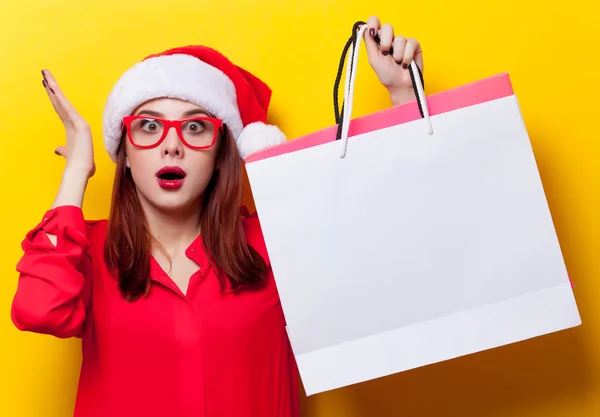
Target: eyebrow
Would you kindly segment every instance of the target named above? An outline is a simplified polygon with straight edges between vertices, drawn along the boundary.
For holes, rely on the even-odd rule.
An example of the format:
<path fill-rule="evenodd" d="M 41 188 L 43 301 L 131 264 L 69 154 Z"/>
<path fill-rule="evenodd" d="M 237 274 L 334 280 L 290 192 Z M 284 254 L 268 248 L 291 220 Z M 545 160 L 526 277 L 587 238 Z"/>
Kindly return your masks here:
<path fill-rule="evenodd" d="M 195 115 L 201 114 L 202 115 L 206 115 L 210 117 L 213 117 L 206 110 L 202 109 L 192 109 L 187 111 L 182 115 L 185 117 L 189 117 Z M 142 110 L 136 115 L 147 115 L 155 117 L 163 118 L 165 116 L 161 113 L 150 110 Z"/>
<path fill-rule="evenodd" d="M 147 115 L 157 117 L 161 117 L 163 116 L 162 113 L 157 112 L 149 110 L 143 110 L 139 112 L 138 111 L 137 115 Z"/>
<path fill-rule="evenodd" d="M 202 109 L 193 109 L 184 113 L 184 116 L 188 117 L 191 116 L 200 114 L 208 116 L 211 116 L 206 110 Z"/>

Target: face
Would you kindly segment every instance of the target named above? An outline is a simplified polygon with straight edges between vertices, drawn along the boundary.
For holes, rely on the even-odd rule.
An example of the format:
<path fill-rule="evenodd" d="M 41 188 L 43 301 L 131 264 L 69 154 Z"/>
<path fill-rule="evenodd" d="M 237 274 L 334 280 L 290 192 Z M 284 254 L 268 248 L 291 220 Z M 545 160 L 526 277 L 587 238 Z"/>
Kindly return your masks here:
<path fill-rule="evenodd" d="M 180 128 L 185 141 L 180 138 L 176 128 L 171 127 L 162 141 L 156 146 L 150 147 L 163 135 L 159 134 L 166 129 L 165 125 L 150 118 L 174 120 L 186 119 L 198 117 L 212 117 L 205 110 L 191 103 L 175 99 L 161 98 L 144 103 L 133 112 L 132 116 L 148 116 L 133 121 L 125 139 L 126 165 L 130 170 L 143 206 L 150 205 L 161 211 L 199 210 L 201 199 L 215 169 L 220 139 L 218 129 L 212 123 L 200 120 L 188 122 Z M 187 146 L 185 142 L 194 146 L 208 146 L 215 136 L 214 145 L 204 149 L 193 149 Z M 131 141 L 129 137 L 130 131 L 135 145 Z"/>

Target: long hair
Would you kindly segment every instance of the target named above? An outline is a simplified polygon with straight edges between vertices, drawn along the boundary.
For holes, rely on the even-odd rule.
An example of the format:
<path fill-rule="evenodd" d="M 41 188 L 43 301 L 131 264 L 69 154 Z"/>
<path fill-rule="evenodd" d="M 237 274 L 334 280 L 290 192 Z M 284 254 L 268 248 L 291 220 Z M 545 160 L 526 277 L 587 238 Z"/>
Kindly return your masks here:
<path fill-rule="evenodd" d="M 225 127 L 218 143 L 217 166 L 203 195 L 201 204 L 200 229 L 203 244 L 223 290 L 229 282 L 231 288 L 235 289 L 242 285 L 253 285 L 261 282 L 265 278 L 267 267 L 265 260 L 248 243 L 245 236 L 240 211 L 242 199 L 242 163 L 233 137 L 230 131 Z M 109 269 L 117 278 L 120 291 L 126 300 L 133 301 L 148 294 L 151 286 L 150 274 L 151 238 L 145 216 L 130 170 L 126 166 L 126 155 L 122 139 L 117 156 L 117 162 L 107 234 L 104 250 L 105 261 Z"/>

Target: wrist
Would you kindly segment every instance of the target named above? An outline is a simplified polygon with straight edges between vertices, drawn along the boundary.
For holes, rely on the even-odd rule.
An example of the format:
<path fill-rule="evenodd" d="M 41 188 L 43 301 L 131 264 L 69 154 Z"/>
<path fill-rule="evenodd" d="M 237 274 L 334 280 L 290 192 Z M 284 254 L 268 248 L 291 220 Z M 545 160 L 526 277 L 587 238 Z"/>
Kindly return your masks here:
<path fill-rule="evenodd" d="M 91 178 L 93 173 L 93 169 L 91 169 L 85 166 L 75 165 L 77 164 L 71 164 L 67 163 L 63 172 L 63 178 L 68 177 L 72 177 L 81 181 L 87 182 Z"/>
<path fill-rule="evenodd" d="M 76 167 L 66 167 L 63 173 L 61 184 L 53 205 L 53 208 L 60 206 L 73 206 L 82 207 L 84 194 L 89 180 L 89 175 L 87 170 Z"/>
<path fill-rule="evenodd" d="M 388 90 L 393 107 L 394 106 L 404 104 L 416 100 L 416 96 L 412 87 L 409 88 L 393 89 Z"/>

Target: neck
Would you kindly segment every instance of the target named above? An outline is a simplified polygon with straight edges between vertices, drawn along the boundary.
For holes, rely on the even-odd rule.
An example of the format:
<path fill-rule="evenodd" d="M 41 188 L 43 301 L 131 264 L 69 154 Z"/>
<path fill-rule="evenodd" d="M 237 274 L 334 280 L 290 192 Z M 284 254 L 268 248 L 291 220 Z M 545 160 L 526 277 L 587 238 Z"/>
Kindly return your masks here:
<path fill-rule="evenodd" d="M 182 209 L 175 211 L 163 211 L 149 204 L 143 204 L 145 214 L 151 236 L 169 253 L 177 252 L 181 249 L 185 250 L 198 236 L 200 232 L 200 214 L 199 204 L 195 205 L 187 209 Z M 156 242 L 152 242 L 153 250 Z"/>

